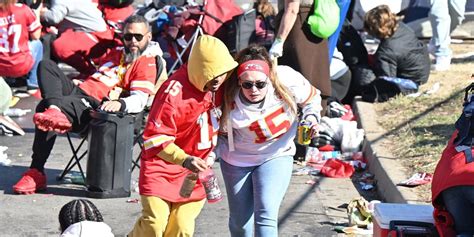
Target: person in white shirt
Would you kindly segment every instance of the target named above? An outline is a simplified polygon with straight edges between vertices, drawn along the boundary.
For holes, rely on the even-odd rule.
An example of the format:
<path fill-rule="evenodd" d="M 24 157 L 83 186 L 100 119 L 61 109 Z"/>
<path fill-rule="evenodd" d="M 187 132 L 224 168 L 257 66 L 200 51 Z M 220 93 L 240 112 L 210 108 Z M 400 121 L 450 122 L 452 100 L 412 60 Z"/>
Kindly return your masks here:
<path fill-rule="evenodd" d="M 288 187 L 291 178 L 293 158 L 296 150 L 294 142 L 298 123 L 298 106 L 301 110 L 303 119 L 309 122 L 310 130 L 308 134 L 312 137 L 317 133 L 321 110 L 321 100 L 320 91 L 311 85 L 309 81 L 298 72 L 287 66 L 274 66 L 266 49 L 262 46 L 252 45 L 237 54 L 238 70 L 226 83 L 221 121 L 222 134 L 216 152 L 221 159 L 221 167 L 227 192 L 230 213 L 229 228 L 232 236 L 278 236 L 278 215 L 279 207 Z"/>

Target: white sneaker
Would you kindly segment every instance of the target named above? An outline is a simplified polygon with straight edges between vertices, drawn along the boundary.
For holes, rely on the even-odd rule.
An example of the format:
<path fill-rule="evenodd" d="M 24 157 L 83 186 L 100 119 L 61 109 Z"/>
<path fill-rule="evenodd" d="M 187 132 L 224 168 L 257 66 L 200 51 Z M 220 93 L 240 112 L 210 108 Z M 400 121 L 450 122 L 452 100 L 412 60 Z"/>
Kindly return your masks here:
<path fill-rule="evenodd" d="M 435 58 L 435 64 L 431 65 L 431 70 L 436 71 L 445 71 L 450 69 L 451 59 L 451 57 L 449 56 L 440 56 Z"/>
<path fill-rule="evenodd" d="M 14 121 L 9 117 L 0 115 L 0 131 L 3 131 L 4 135 L 10 136 L 15 135 L 21 135 L 21 136 L 25 135 L 25 133 L 21 127 Z"/>

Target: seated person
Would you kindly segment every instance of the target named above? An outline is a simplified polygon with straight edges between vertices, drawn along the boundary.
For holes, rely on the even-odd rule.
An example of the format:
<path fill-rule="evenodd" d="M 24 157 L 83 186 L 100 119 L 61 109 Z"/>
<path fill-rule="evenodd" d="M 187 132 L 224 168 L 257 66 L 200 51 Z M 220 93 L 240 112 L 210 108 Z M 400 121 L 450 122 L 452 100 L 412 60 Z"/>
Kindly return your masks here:
<path fill-rule="evenodd" d="M 28 89 L 37 89 L 38 85 L 36 74 L 36 68 L 41 58 L 42 46 L 39 40 L 41 32 L 41 25 L 34 13 L 27 5 L 22 4 L 18 4 L 13 0 L 4 0 L 0 2 L 0 32 L 9 32 L 0 37 L 0 76 L 5 77 L 16 78 L 24 76 L 31 72 L 27 80 Z"/>
<path fill-rule="evenodd" d="M 14 192 L 22 194 L 29 194 L 46 188 L 46 177 L 44 173 L 44 166 L 54 144 L 56 135 L 49 132 L 63 133 L 69 131 L 80 132 L 85 130 L 91 119 L 89 113 L 91 109 L 100 109 L 109 112 L 123 111 L 130 113 L 136 113 L 142 111 L 147 102 L 149 95 L 153 93 L 156 79 L 156 55 L 163 53 L 156 42 L 151 42 L 150 26 L 144 16 L 134 15 L 126 19 L 123 31 L 124 47 L 116 48 L 110 51 L 105 58 L 98 71 L 83 81 L 72 81 L 64 75 L 56 64 L 50 60 L 43 60 L 40 64 L 38 73 L 41 91 L 43 98 L 38 105 L 33 119 L 36 126 L 33 147 L 32 162 L 30 168 L 13 188 Z"/>
<path fill-rule="evenodd" d="M 114 47 L 114 36 L 113 32 L 107 25 L 102 16 L 102 12 L 98 9 L 97 4 L 89 0 L 56 0 L 51 2 L 51 6 L 41 8 L 40 13 L 41 21 L 46 24 L 56 26 L 58 30 L 58 38 L 52 42 L 51 49 L 53 55 L 59 60 L 68 64 L 84 75 L 91 75 L 96 69 L 90 61 L 91 58 L 97 58 L 103 56 L 107 49 Z"/>
<path fill-rule="evenodd" d="M 61 237 L 84 236 L 92 236 L 113 237 L 114 235 L 112 232 L 110 227 L 104 222 L 102 215 L 98 209 L 91 201 L 84 199 L 77 199 L 69 202 L 63 206 L 60 210 L 58 218 L 60 223 Z"/>
<path fill-rule="evenodd" d="M 254 7 L 257 12 L 256 23 L 255 21 L 256 29 L 256 43 L 261 45 L 269 49 L 274 41 L 275 35 L 275 26 L 274 19 L 276 15 L 276 12 L 271 3 L 267 0 L 258 0 L 254 3 Z"/>
<path fill-rule="evenodd" d="M 441 236 L 474 236 L 474 169 L 472 140 L 474 137 L 473 117 L 471 116 L 474 111 L 474 100 L 471 96 L 469 103 L 465 105 L 463 113 L 457 121 L 455 125 L 456 129 L 443 152 L 434 172 L 431 189 L 432 193 L 432 203 L 435 209 L 434 214 L 435 224 Z"/>
<path fill-rule="evenodd" d="M 120 0 L 92 0 L 94 1 L 98 1 L 98 7 L 101 11 L 106 22 L 110 25 L 118 27 L 120 23 L 122 23 L 129 16 L 133 14 L 135 10 L 132 4 L 134 0 L 126 0 L 128 1 Z"/>
<path fill-rule="evenodd" d="M 364 28 L 369 34 L 379 39 L 380 43 L 374 55 L 374 60 L 371 67 L 376 77 L 372 78 L 360 79 L 364 81 L 376 80 L 381 77 L 398 78 L 410 80 L 414 82 L 418 86 L 426 82 L 430 73 L 430 61 L 427 47 L 421 41 L 417 39 L 415 33 L 407 26 L 398 20 L 395 14 L 392 13 L 387 5 L 380 5 L 367 12 L 364 19 Z"/>

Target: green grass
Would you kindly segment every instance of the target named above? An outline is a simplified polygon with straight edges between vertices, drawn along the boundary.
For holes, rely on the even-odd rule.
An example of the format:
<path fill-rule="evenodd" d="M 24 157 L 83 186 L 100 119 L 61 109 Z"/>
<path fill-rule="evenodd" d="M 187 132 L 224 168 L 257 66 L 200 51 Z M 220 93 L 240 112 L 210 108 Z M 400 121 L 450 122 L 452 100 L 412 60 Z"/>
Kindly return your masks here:
<path fill-rule="evenodd" d="M 437 163 L 446 144 L 455 129 L 454 124 L 462 112 L 462 105 L 464 94 L 464 88 L 471 83 L 470 77 L 473 71 L 474 63 L 472 60 L 458 60 L 452 66 L 451 71 L 431 74 L 428 83 L 420 88 L 420 91 L 426 91 L 436 82 L 440 83 L 441 87 L 436 93 L 429 95 L 423 95 L 415 98 L 402 96 L 395 97 L 387 102 L 376 104 L 375 107 L 378 117 L 377 121 L 389 134 L 387 137 L 393 145 L 389 148 L 395 156 L 401 159 L 402 163 L 410 172 L 409 176 L 414 173 L 419 172 L 424 172 L 433 173 Z M 419 201 L 429 202 L 431 197 L 430 189 L 430 185 L 424 185 L 413 189 L 418 193 Z M 454 51 L 461 53 L 466 51 L 470 52 L 474 51 L 474 45 L 470 44 L 466 45 L 454 45 Z"/>

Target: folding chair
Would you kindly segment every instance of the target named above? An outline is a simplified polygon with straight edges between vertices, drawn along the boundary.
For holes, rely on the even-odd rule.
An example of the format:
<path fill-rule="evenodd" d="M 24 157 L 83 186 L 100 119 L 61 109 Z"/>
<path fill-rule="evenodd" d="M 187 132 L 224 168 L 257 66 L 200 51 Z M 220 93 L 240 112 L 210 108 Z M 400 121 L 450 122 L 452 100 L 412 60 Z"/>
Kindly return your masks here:
<path fill-rule="evenodd" d="M 69 132 L 67 132 L 66 135 L 70 147 L 73 154 L 68 163 L 62 172 L 56 179 L 59 181 L 64 180 L 65 176 L 77 165 L 82 178 L 85 180 L 85 175 L 81 165 L 80 162 L 86 155 L 88 151 L 87 150 L 83 151 L 81 155 L 78 155 L 80 151 L 82 146 L 87 139 L 87 136 L 82 137 L 81 141 L 77 147 L 75 147 L 73 143 Z"/>
<path fill-rule="evenodd" d="M 81 135 L 82 139 L 77 147 L 75 147 L 72 141 L 70 133 L 66 133 L 66 134 L 71 151 L 73 154 L 68 163 L 62 172 L 57 178 L 57 180 L 64 180 L 65 176 L 77 165 L 82 178 L 86 180 L 85 174 L 80 162 L 88 153 L 88 148 L 79 155 L 81 149 L 85 141 L 88 139 L 88 135 Z M 143 111 L 135 115 L 139 118 L 140 126 L 136 126 L 134 133 L 135 134 L 133 145 L 138 144 L 141 150 L 139 156 L 135 159 L 132 158 L 132 167 L 131 171 L 133 172 L 134 168 L 136 167 L 140 168 L 139 164 L 139 160 L 141 156 L 143 149 L 143 129 L 149 109 L 154 98 L 154 93 L 148 100 L 147 105 Z M 156 93 L 163 82 L 168 78 L 165 68 L 164 60 L 158 55 L 156 58 L 157 80 L 155 84 L 154 92 Z"/>

